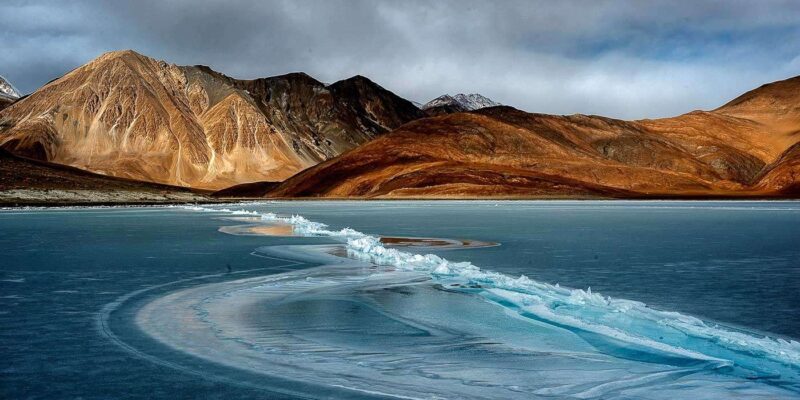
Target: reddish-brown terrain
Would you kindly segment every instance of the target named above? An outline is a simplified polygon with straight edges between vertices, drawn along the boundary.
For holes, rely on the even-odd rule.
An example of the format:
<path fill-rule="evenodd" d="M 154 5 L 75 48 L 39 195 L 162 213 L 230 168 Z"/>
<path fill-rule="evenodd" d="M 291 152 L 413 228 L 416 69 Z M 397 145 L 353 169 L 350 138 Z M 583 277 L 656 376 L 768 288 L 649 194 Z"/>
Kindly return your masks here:
<path fill-rule="evenodd" d="M 191 187 L 217 189 L 244 182 L 266 180 L 283 180 L 303 169 L 335 156 L 424 114 L 412 104 L 360 76 L 327 86 L 302 73 L 245 81 L 233 79 L 202 66 L 183 67 L 152 59 L 131 51 L 120 51 L 106 54 L 56 80 L 0 111 L 0 146 L 17 155 L 73 166 L 106 175 Z"/>
<path fill-rule="evenodd" d="M 527 113 L 507 106 L 434 109 L 453 102 L 432 101 L 427 113 L 360 75 L 327 86 L 302 72 L 252 80 L 237 80 L 203 66 L 176 66 L 129 51 L 110 52 L 47 84 L 29 96 L 11 99 L 0 113 L 0 148 L 27 159 L 76 167 L 93 173 L 126 179 L 220 191 L 214 196 L 227 197 L 529 198 L 611 197 L 616 198 L 686 197 L 797 197 L 800 193 L 800 76 L 769 84 L 748 92 L 713 111 L 695 111 L 672 118 L 626 121 L 590 115 L 563 116 Z M 470 104 L 495 104 L 479 95 L 455 95 Z M 4 157 L 6 180 L 11 179 L 21 159 L 12 164 Z M 42 184 L 58 186 L 57 179 L 44 179 Z"/>
<path fill-rule="evenodd" d="M 559 116 L 527 113 L 508 107 L 491 107 L 468 113 L 458 113 L 413 121 L 386 135 L 292 177 L 268 193 L 272 197 L 389 197 L 393 198 L 514 197 L 716 197 L 782 196 L 796 195 L 800 168 L 800 76 L 757 88 L 713 111 L 697 111 L 676 117 L 653 120 L 626 121 L 587 115 Z"/>

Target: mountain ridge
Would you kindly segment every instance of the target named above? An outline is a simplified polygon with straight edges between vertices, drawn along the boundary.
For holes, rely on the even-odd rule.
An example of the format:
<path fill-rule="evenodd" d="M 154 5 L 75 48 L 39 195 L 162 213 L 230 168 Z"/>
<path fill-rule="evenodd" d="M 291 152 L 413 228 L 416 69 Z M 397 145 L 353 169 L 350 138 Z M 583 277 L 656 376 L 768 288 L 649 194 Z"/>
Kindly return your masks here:
<path fill-rule="evenodd" d="M 279 197 L 629 197 L 796 195 L 800 171 L 800 76 L 774 82 L 747 92 L 712 111 L 699 110 L 669 118 L 628 121 L 599 116 L 578 114 L 565 116 L 531 113 L 498 104 L 480 95 L 445 95 L 425 111 L 360 74 L 328 85 L 302 72 L 247 80 L 235 79 L 204 65 L 178 66 L 126 50 L 106 53 L 0 110 L 0 147 L 17 155 L 74 167 L 114 177 L 213 190 L 231 188 L 222 194 Z"/>
<path fill-rule="evenodd" d="M 243 182 L 268 179 L 283 180 L 301 170 L 337 155 L 424 114 L 408 102 L 363 77 L 354 77 L 328 87 L 303 72 L 250 80 L 235 79 L 204 66 L 179 66 L 150 58 L 129 49 L 105 54 L 51 82 L 0 112 L 0 146 L 16 154 L 72 166 L 107 175 L 182 186 L 217 189 Z"/>
<path fill-rule="evenodd" d="M 302 172 L 272 189 L 267 197 L 399 198 L 548 197 L 702 198 L 707 197 L 797 196 L 797 183 L 800 178 L 800 138 L 796 133 L 798 112 L 795 89 L 799 78 L 789 78 L 746 93 L 745 101 L 730 102 L 713 111 L 696 111 L 670 118 L 629 121 L 580 114 L 565 116 L 529 113 L 505 106 L 483 108 L 475 111 L 446 114 L 411 122 L 358 148 Z"/>

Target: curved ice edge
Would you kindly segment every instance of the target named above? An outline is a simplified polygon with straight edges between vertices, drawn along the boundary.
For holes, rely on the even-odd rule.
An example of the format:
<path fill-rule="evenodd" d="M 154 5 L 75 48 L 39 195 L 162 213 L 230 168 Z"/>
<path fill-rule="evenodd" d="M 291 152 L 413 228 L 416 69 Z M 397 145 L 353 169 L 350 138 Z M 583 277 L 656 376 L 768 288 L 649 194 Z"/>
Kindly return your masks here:
<path fill-rule="evenodd" d="M 298 236 L 326 237 L 346 242 L 348 256 L 368 262 L 429 274 L 434 280 L 454 286 L 481 287 L 487 296 L 513 303 L 521 310 L 544 320 L 600 334 L 622 341 L 686 357 L 718 362 L 720 367 L 731 366 L 744 369 L 744 376 L 751 378 L 769 378 L 796 385 L 800 378 L 800 342 L 769 337 L 708 322 L 680 313 L 653 309 L 640 302 L 603 296 L 588 289 L 573 289 L 536 281 L 522 275 L 517 278 L 495 272 L 482 270 L 469 262 L 453 262 L 432 254 L 421 255 L 384 247 L 378 238 L 349 228 L 330 230 L 326 224 L 308 220 L 298 214 L 286 217 L 271 213 L 261 213 L 242 209 L 212 208 L 197 206 L 181 206 L 187 210 L 259 217 L 265 221 L 275 221 L 290 224 Z"/>

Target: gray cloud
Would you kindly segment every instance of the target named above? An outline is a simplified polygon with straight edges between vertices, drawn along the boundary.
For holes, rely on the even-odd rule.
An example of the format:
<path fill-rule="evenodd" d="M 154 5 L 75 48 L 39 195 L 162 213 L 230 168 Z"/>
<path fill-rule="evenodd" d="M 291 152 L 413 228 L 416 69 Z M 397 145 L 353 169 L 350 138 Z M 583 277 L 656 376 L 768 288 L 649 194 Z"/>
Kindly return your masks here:
<path fill-rule="evenodd" d="M 563 114 L 585 113 L 627 118 L 659 117 L 715 107 L 754 86 L 800 74 L 800 3 L 793 1 L 658 2 L 624 1 L 571 2 L 527 1 L 267 1 L 247 0 L 227 1 L 177 0 L 169 1 L 8 1 L 0 3 L 0 15 L 4 16 L 0 32 L 5 54 L 0 60 L 0 73 L 26 93 L 109 50 L 131 48 L 147 55 L 180 64 L 204 64 L 238 78 L 255 78 L 302 70 L 328 83 L 360 73 L 402 96 L 422 102 L 446 92 L 479 92 L 496 100 L 529 111 Z"/>

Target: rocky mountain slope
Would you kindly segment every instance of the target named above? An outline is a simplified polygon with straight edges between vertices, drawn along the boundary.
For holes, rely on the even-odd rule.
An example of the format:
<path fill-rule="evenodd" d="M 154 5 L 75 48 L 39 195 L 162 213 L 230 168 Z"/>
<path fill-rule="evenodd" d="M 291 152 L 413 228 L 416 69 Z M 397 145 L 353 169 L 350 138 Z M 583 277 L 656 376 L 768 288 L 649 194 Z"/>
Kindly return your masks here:
<path fill-rule="evenodd" d="M 19 91 L 9 82 L 4 77 L 0 76 L 0 97 L 6 97 L 14 99 L 18 99 L 21 95 Z"/>
<path fill-rule="evenodd" d="M 784 152 L 778 159 L 766 167 L 757 181 L 757 189 L 762 192 L 778 194 L 797 198 L 800 197 L 800 143 L 797 143 Z"/>
<path fill-rule="evenodd" d="M 302 73 L 252 80 L 236 80 L 203 66 L 175 66 L 128 50 L 106 54 L 52 82 L 0 112 L 0 146 L 17 155 L 77 167 L 102 174 L 168 184 L 213 189 L 251 181 L 286 179 L 301 170 L 353 148 L 404 123 L 425 116 L 415 106 L 365 78 L 358 76 L 327 86 Z"/>
<path fill-rule="evenodd" d="M 0 97 L 0 111 L 1 111 L 9 106 L 15 102 L 15 101 L 16 100 L 3 97 Z"/>
<path fill-rule="evenodd" d="M 11 83 L 7 81 L 4 77 L 0 76 L 0 111 L 10 105 L 21 97 L 20 93 Z"/>
<path fill-rule="evenodd" d="M 100 175 L 72 167 L 17 157 L 0 148 L 0 205 L 43 205 L 66 204 L 142 204 L 188 202 L 206 202 L 213 201 L 206 193 L 192 189 L 137 181 Z"/>
<path fill-rule="evenodd" d="M 800 175 L 800 119 L 800 76 L 758 88 L 713 111 L 697 111 L 676 117 L 653 120 L 627 121 L 584 115 L 561 116 L 527 113 L 508 107 L 490 107 L 471 112 L 450 114 L 411 122 L 356 149 L 298 174 L 270 191 L 267 196 L 278 197 L 628 197 L 784 196 L 796 190 Z"/>
<path fill-rule="evenodd" d="M 433 116 L 458 112 L 472 111 L 487 107 L 500 106 L 501 104 L 497 103 L 486 97 L 479 94 L 459 94 L 452 96 L 445 94 L 430 101 L 421 107 L 429 116 Z"/>

